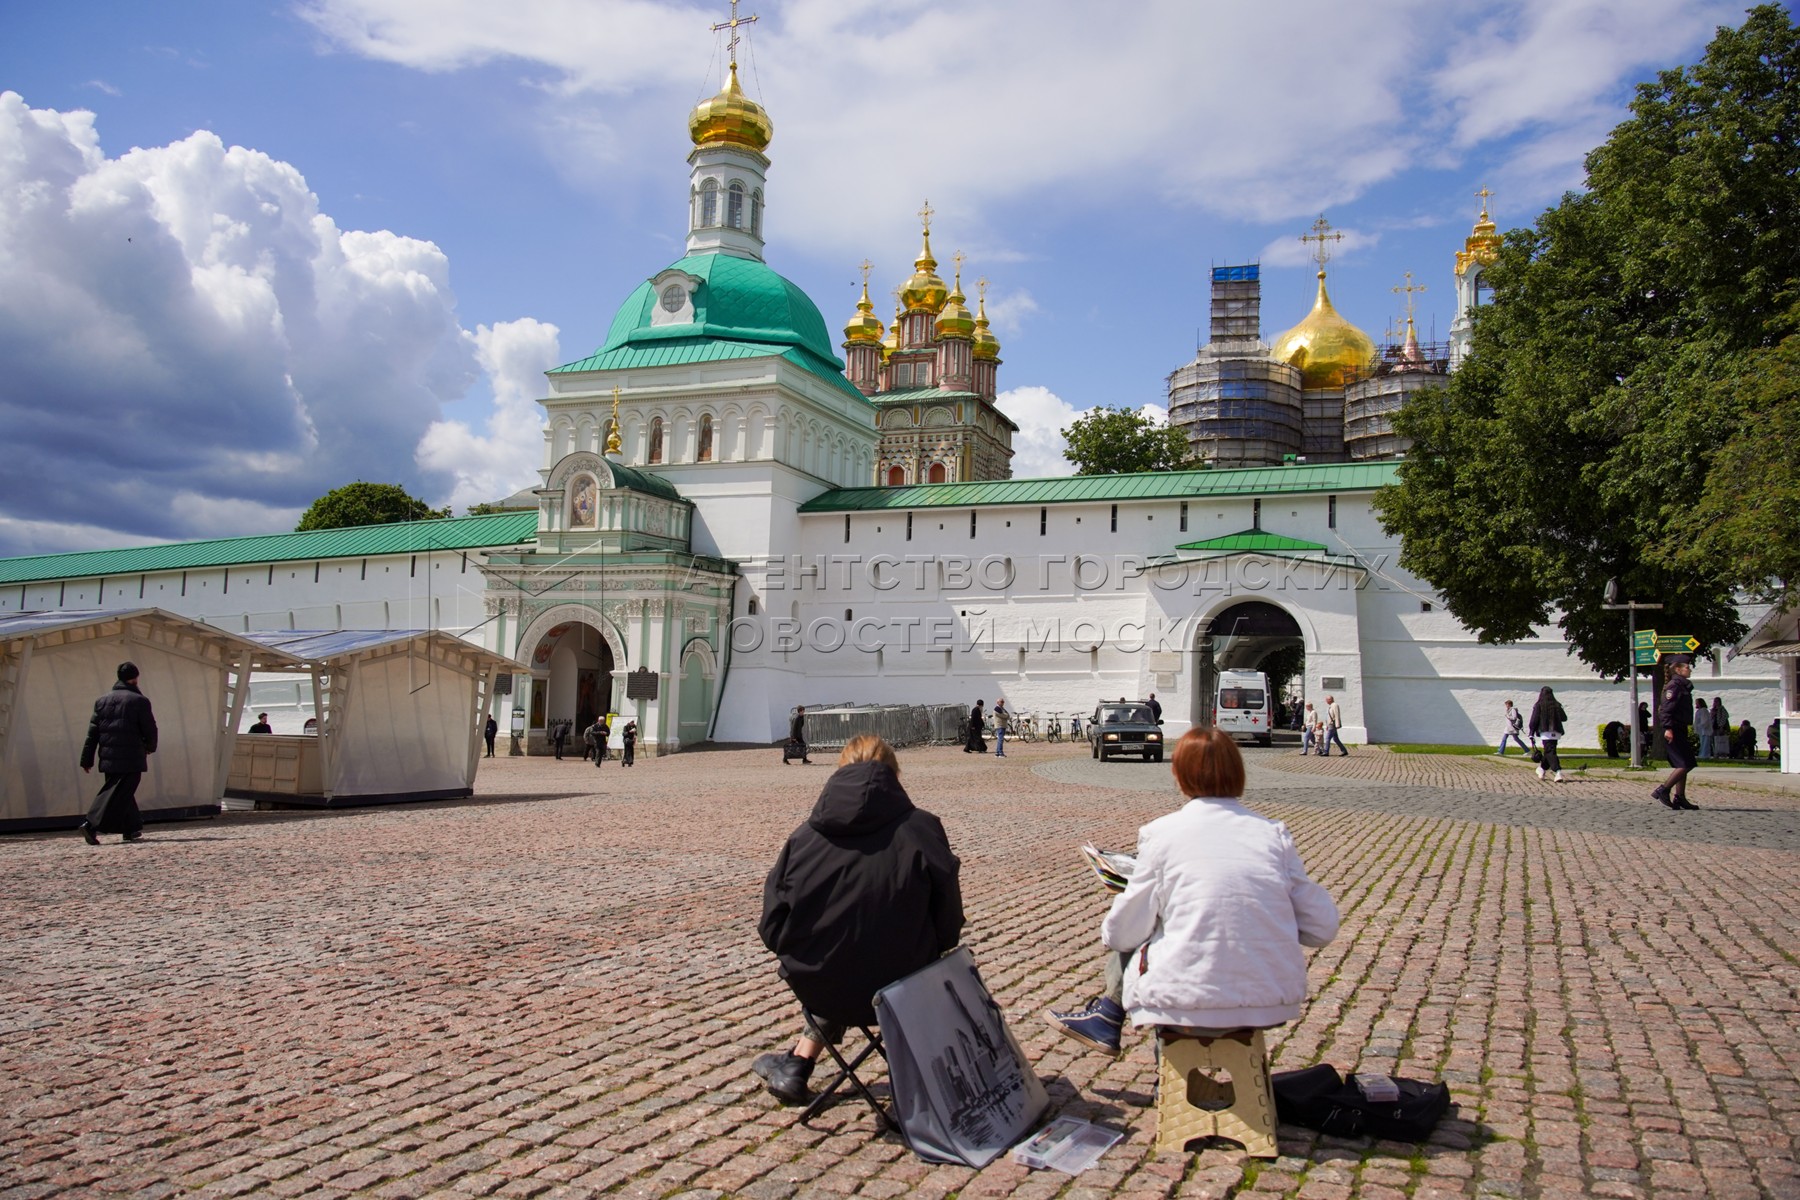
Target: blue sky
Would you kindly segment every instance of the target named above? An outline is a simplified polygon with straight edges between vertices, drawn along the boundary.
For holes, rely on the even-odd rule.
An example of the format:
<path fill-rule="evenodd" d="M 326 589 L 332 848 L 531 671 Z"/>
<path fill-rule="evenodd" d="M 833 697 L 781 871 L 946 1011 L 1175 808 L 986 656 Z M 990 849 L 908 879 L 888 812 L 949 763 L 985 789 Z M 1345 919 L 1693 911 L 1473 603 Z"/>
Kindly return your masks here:
<path fill-rule="evenodd" d="M 69 1 L 0 9 L 0 439 L 13 461 L 0 478 L 0 554 L 31 553 L 288 529 L 313 496 L 357 477 L 398 482 L 435 503 L 471 504 L 535 479 L 542 370 L 592 352 L 625 295 L 682 253 L 690 106 L 720 86 L 724 0 L 187 0 L 173 4 Z M 1002 405 L 1022 424 L 1015 474 L 1064 473 L 1056 430 L 1092 404 L 1155 405 L 1203 336 L 1210 265 L 1261 261 L 1264 338 L 1274 338 L 1310 308 L 1314 271 L 1298 238 L 1321 212 L 1346 235 L 1330 268 L 1334 302 L 1378 341 L 1404 308 L 1392 289 L 1414 273 L 1421 337 L 1445 337 L 1452 314 L 1452 265 L 1487 186 L 1501 228 L 1524 224 L 1581 180 L 1581 158 L 1620 121 L 1636 82 L 1698 58 L 1716 25 L 1741 21 L 1742 6 L 1686 0 L 1280 0 L 1257 6 L 1154 0 L 1117 7 L 1063 0 L 918 0 L 902 7 L 855 0 L 763 0 L 742 52 L 744 86 L 772 115 L 767 259 L 814 297 L 834 331 L 852 314 L 864 256 L 883 320 L 919 246 L 917 209 L 930 198 L 938 258 L 967 253 L 967 291 L 984 275 L 1002 352 Z"/>

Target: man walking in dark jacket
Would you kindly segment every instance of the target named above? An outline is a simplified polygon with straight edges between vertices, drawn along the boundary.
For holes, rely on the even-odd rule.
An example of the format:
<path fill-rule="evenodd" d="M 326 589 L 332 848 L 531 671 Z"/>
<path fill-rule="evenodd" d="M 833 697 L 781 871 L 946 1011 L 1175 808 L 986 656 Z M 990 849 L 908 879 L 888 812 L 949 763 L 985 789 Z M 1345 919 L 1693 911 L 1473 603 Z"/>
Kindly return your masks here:
<path fill-rule="evenodd" d="M 963 918 L 958 864 L 939 818 L 915 807 L 901 785 L 893 748 L 876 735 L 860 735 L 850 740 L 806 823 L 792 833 L 767 879 L 759 933 L 804 1007 L 807 1027 L 791 1053 L 772 1052 L 757 1057 L 752 1066 L 774 1096 L 787 1103 L 806 1103 L 813 1064 L 826 1043 L 836 1044 L 846 1026 L 874 1024 L 873 997 L 881 988 L 929 964 L 958 944 Z"/>
<path fill-rule="evenodd" d="M 809 749 L 805 736 L 805 727 L 806 711 L 804 706 L 797 706 L 791 718 L 789 735 L 784 747 L 783 765 L 788 765 L 793 757 L 798 757 L 804 765 L 810 765 Z"/>
<path fill-rule="evenodd" d="M 137 689 L 138 668 L 129 661 L 117 666 L 117 681 L 110 692 L 96 701 L 80 762 L 83 771 L 90 774 L 97 760 L 105 781 L 80 827 L 87 844 L 99 845 L 99 832 L 118 832 L 126 843 L 141 840 L 143 820 L 134 799 L 143 773 L 147 770 L 147 756 L 157 749 L 157 729 L 150 700 Z"/>
<path fill-rule="evenodd" d="M 1658 716 L 1663 729 L 1667 759 L 1672 769 L 1662 784 L 1653 789 L 1652 796 L 1669 809 L 1696 810 L 1700 807 L 1687 801 L 1686 780 L 1689 773 L 1698 763 L 1689 744 L 1689 730 L 1697 715 L 1692 698 L 1691 661 L 1683 658 L 1671 662 L 1669 675 L 1659 699 Z"/>

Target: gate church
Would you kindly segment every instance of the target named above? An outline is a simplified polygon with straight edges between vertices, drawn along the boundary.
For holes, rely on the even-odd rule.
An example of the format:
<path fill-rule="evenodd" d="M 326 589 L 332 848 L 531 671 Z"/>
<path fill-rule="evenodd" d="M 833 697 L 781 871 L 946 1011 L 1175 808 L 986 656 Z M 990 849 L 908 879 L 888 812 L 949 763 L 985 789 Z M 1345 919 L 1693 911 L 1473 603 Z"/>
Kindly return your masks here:
<path fill-rule="evenodd" d="M 1270 348 L 1258 342 L 1251 270 L 1215 278 L 1213 345 L 1171 379 L 1172 414 L 1212 469 L 1127 476 L 1009 479 L 1013 423 L 994 406 L 1000 352 L 981 305 L 969 313 L 959 263 L 949 285 L 937 273 L 927 208 L 922 251 L 886 330 L 864 290 L 837 354 L 819 309 L 763 261 L 770 118 L 738 85 L 735 53 L 724 89 L 692 111 L 686 253 L 632 290 L 593 355 L 549 371 L 541 482 L 494 516 L 0 561 L 0 610 L 161 605 L 230 629 L 428 626 L 452 630 L 531 666 L 514 691 L 536 753 L 557 721 L 586 724 L 604 710 L 637 720 L 645 753 L 667 753 L 699 741 L 768 742 L 783 734 L 793 704 L 991 702 L 1003 695 L 1014 712 L 1085 714 L 1102 697 L 1160 695 L 1171 735 L 1208 718 L 1213 675 L 1300 646 L 1307 698 L 1337 697 L 1349 740 L 1476 743 L 1495 736 L 1503 699 L 1526 702 L 1542 683 L 1555 685 L 1578 732 L 1623 715 L 1625 689 L 1585 670 L 1551 627 L 1514 646 L 1480 646 L 1423 583 L 1397 568 L 1398 548 L 1371 513 L 1374 491 L 1394 479 L 1396 444 L 1380 418 L 1440 365 L 1412 339 L 1361 375 L 1372 344 L 1329 306 L 1322 269 L 1315 311 Z M 1781 704 L 1775 670 L 1738 661 L 1727 678 L 1695 680 L 1736 712 L 1769 713 Z"/>

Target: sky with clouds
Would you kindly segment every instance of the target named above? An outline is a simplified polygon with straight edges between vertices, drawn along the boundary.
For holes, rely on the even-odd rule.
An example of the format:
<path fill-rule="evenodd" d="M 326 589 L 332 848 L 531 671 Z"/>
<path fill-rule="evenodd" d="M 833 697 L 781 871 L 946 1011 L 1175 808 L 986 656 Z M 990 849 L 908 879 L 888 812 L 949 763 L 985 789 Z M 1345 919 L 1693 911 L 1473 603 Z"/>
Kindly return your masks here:
<path fill-rule="evenodd" d="M 462 506 L 507 494 L 536 479 L 543 370 L 592 352 L 624 296 L 683 252 L 688 109 L 720 86 L 726 4 L 643 0 L 190 0 L 178 5 L 73 0 L 10 7 L 0 51 L 0 304 L 0 555 L 285 530 L 314 496 L 356 478 L 396 482 L 435 504 Z M 1260 261 L 1266 339 L 1300 320 L 1312 302 L 1314 268 L 1298 238 L 1321 212 L 1345 235 L 1330 266 L 1333 301 L 1379 341 L 1405 310 L 1394 288 L 1413 272 L 1421 336 L 1442 339 L 1452 316 L 1452 265 L 1487 187 L 1501 228 L 1527 223 L 1581 180 L 1581 160 L 1624 116 L 1634 83 L 1698 57 L 1716 26 L 1741 21 L 1742 6 L 1693 0 L 1277 0 L 1256 6 L 1153 0 L 1115 7 L 1064 0 L 761 0 L 741 51 L 743 83 L 774 120 L 766 229 L 770 264 L 810 293 L 834 329 L 852 314 L 866 256 L 879 311 L 919 250 L 918 208 L 929 198 L 937 257 L 967 254 L 967 289 L 983 276 L 1002 349 L 1001 404 L 1019 424 L 1015 475 L 1065 474 L 1058 430 L 1091 405 L 1160 406 L 1166 379 L 1203 341 L 1210 266 Z"/>

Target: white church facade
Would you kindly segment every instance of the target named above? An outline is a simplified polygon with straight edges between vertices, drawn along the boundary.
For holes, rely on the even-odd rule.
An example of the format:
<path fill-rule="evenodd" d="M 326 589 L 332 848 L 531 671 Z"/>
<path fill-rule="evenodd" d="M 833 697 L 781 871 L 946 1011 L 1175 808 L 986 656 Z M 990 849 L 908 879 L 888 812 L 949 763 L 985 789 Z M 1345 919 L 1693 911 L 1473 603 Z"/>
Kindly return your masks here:
<path fill-rule="evenodd" d="M 1373 516 L 1373 495 L 1396 476 L 1393 461 L 1337 461 L 1107 477 L 1006 479 L 1012 423 L 991 418 L 997 344 L 974 319 L 933 323 L 922 306 L 903 314 L 921 329 L 886 349 L 864 298 L 842 344 L 854 368 L 848 376 L 817 306 L 763 261 L 771 121 L 739 88 L 734 64 L 725 89 L 693 111 L 686 253 L 631 291 L 595 354 L 549 371 L 541 481 L 517 512 L 410 524 L 0 560 L 0 611 L 157 605 L 229 629 L 428 628 L 450 630 L 530 666 L 510 693 L 536 753 L 555 724 L 613 711 L 638 721 L 645 753 L 669 753 L 701 741 L 768 742 L 783 734 L 794 704 L 1007 702 L 1014 712 L 1086 714 L 1101 698 L 1159 696 L 1172 734 L 1208 718 L 1214 671 L 1253 666 L 1278 648 L 1303 647 L 1305 697 L 1338 700 L 1350 742 L 1492 743 L 1504 699 L 1528 706 L 1540 685 L 1553 685 L 1572 717 L 1571 745 L 1595 745 L 1597 726 L 1626 716 L 1628 686 L 1601 678 L 1570 654 L 1554 626 L 1511 646 L 1480 645 L 1425 584 L 1398 568 L 1399 547 Z M 1695 689 L 1762 724 L 1782 709 L 1784 662 L 1741 658 L 1697 670 Z M 931 444 L 895 436 L 883 413 L 966 404 Z M 898 386 L 882 363 L 896 353 L 935 363 L 929 396 Z M 915 482 L 937 465 L 946 483 Z"/>

